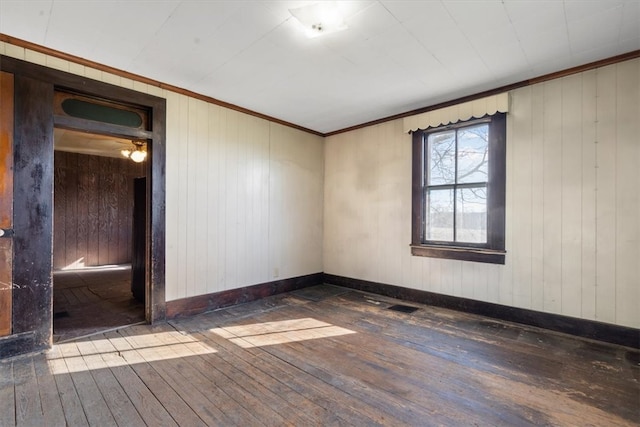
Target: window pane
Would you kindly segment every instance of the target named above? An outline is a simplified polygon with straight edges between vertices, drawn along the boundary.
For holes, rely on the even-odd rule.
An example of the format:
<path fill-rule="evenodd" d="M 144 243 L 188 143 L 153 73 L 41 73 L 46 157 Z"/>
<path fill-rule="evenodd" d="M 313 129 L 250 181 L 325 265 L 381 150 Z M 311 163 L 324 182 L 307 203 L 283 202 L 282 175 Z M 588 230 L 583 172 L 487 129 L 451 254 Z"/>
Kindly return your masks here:
<path fill-rule="evenodd" d="M 427 144 L 427 159 L 428 163 L 427 170 L 427 185 L 434 185 L 451 184 L 455 182 L 455 131 L 448 131 L 429 134 Z"/>
<path fill-rule="evenodd" d="M 426 203 L 425 240 L 448 241 L 453 241 L 453 213 L 454 209 L 453 202 L 453 189 L 445 189 L 443 190 L 430 190 L 427 192 Z"/>
<path fill-rule="evenodd" d="M 487 206 L 486 187 L 480 188 L 457 189 L 456 212 L 456 241 L 460 242 L 475 243 L 487 243 Z"/>
<path fill-rule="evenodd" d="M 461 129 L 458 132 L 458 183 L 465 183 L 486 182 L 488 179 L 488 124 L 482 124 Z"/>

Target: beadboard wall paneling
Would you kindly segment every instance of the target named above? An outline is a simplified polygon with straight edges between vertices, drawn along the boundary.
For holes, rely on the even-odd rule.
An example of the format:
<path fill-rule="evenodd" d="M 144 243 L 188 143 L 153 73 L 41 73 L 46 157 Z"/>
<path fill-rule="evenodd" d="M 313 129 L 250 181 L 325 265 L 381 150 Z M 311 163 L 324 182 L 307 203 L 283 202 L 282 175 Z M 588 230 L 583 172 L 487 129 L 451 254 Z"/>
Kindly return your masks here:
<path fill-rule="evenodd" d="M 321 271 L 334 274 L 639 328 L 640 249 L 640 145 L 638 141 L 640 118 L 639 63 L 636 59 L 512 91 L 508 125 L 506 262 L 504 266 L 410 256 L 411 144 L 400 119 L 326 138 L 323 161 L 322 138 L 285 128 L 155 87 L 0 42 L 0 53 L 162 97 L 167 98 L 167 301 Z M 255 166 L 254 180 L 250 186 L 244 171 Z M 321 191 L 324 166 L 324 199 Z"/>
<path fill-rule="evenodd" d="M 0 54 L 10 56 L 167 99 L 166 230 L 166 301 L 173 300 L 322 272 L 324 138 L 157 87 L 0 42 Z"/>
<path fill-rule="evenodd" d="M 506 244 L 507 253 L 505 266 L 411 256 L 411 136 L 402 132 L 402 122 L 398 120 L 328 137 L 325 144 L 324 245 L 324 273 L 439 293 L 636 328 L 640 328 L 640 312 L 637 308 L 640 300 L 640 153 L 640 59 L 624 62 L 511 91 L 511 108 L 508 118 Z"/>
<path fill-rule="evenodd" d="M 322 271 L 323 138 L 178 94 L 168 92 L 167 181 L 167 301 L 238 288 Z"/>

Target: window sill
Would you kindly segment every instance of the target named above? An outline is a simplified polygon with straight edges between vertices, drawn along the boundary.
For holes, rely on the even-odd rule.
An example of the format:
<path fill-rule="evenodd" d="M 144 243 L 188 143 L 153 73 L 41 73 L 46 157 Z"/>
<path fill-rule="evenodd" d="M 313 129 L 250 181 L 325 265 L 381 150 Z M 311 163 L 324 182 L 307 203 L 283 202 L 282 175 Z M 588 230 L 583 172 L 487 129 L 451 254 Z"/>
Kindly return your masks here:
<path fill-rule="evenodd" d="M 427 245 L 411 245 L 411 255 L 418 256 L 449 259 L 497 264 L 505 264 L 505 257 L 506 251 L 498 250 L 472 248 L 454 247 Z"/>

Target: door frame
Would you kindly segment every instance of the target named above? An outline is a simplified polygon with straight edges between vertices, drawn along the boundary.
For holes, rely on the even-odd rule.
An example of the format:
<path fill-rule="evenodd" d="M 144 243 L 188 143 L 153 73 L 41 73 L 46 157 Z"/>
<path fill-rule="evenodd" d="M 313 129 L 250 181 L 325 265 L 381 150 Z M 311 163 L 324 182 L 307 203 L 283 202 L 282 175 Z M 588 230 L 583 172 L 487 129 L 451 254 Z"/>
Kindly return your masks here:
<path fill-rule="evenodd" d="M 40 350 L 51 346 L 53 327 L 52 257 L 43 252 L 46 247 L 53 254 L 52 224 L 53 220 L 53 127 L 70 128 L 91 133 L 111 134 L 131 137 L 131 129 L 106 124 L 56 115 L 53 109 L 53 95 L 55 91 L 63 90 L 112 102 L 147 109 L 150 119 L 150 131 L 138 131 L 140 138 L 148 139 L 147 176 L 146 288 L 145 316 L 148 323 L 156 323 L 166 319 L 165 281 L 165 181 L 166 159 L 166 99 L 98 81 L 13 58 L 0 55 L 0 70 L 13 74 L 16 81 L 15 90 L 14 169 L 14 219 L 31 215 L 36 210 L 40 230 L 34 230 L 30 221 L 23 221 L 21 233 L 17 223 L 14 239 L 14 283 L 21 285 L 14 292 L 14 340 L 10 336 L 0 339 L 0 357 Z M 24 189 L 26 185 L 38 185 L 39 191 L 34 193 L 32 189 Z M 25 317 L 36 315 L 33 321 L 25 321 Z"/>

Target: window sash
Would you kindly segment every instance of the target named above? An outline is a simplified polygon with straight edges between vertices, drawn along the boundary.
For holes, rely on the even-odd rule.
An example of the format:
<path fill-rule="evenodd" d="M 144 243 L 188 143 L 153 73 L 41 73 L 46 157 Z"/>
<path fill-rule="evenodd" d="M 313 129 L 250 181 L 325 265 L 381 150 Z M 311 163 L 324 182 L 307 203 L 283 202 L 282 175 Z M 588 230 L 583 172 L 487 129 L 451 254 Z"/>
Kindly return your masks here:
<path fill-rule="evenodd" d="M 488 194 L 488 182 L 480 182 L 478 183 L 452 184 L 447 185 L 425 186 L 423 189 L 422 203 L 424 204 L 421 234 L 421 243 L 430 244 L 442 244 L 446 245 L 457 244 L 470 245 L 476 247 L 488 247 L 489 243 L 488 238 L 488 220 L 489 204 L 488 197 L 485 195 L 484 211 L 482 212 L 484 215 L 484 238 L 482 242 L 474 242 L 466 240 L 462 240 L 459 236 L 464 228 L 460 227 L 458 215 L 462 212 L 458 205 L 458 196 L 463 190 L 478 189 L 483 189 Z M 433 191 L 442 191 L 445 190 L 452 190 L 451 197 L 453 206 L 451 213 L 451 229 L 452 239 L 441 239 L 429 238 L 429 214 L 430 212 L 429 193 Z"/>
<path fill-rule="evenodd" d="M 489 202 L 487 198 L 484 208 L 484 238 L 482 242 L 473 242 L 459 239 L 462 230 L 458 225 L 458 219 L 460 212 L 458 205 L 458 196 L 464 189 L 483 188 L 487 191 L 488 185 L 488 172 L 486 181 L 470 182 L 460 182 L 459 165 L 461 156 L 459 135 L 468 129 L 479 128 L 486 124 L 487 128 L 486 154 L 487 170 L 491 168 L 490 160 L 491 156 L 489 140 L 488 120 L 478 120 L 471 123 L 464 123 L 427 133 L 423 133 L 422 138 L 423 164 L 422 218 L 420 235 L 422 244 L 436 244 L 445 245 L 460 244 L 478 247 L 488 247 L 488 220 Z M 450 214 L 450 232 L 445 229 L 436 234 L 431 208 L 432 206 L 430 194 L 435 191 L 444 191 L 452 190 L 450 198 L 453 204 Z M 442 172 L 433 179 L 433 158 L 437 150 L 437 144 L 447 143 L 450 139 L 449 144 L 453 144 L 453 154 L 443 151 L 439 162 L 452 163 L 453 170 Z M 447 222 L 446 215 L 439 215 L 441 220 Z M 442 142 L 435 140 L 436 136 L 443 136 Z M 448 182 L 443 184 L 429 184 L 433 182 Z M 440 238 L 447 234 L 451 237 L 450 239 Z M 445 179 L 447 175 L 451 175 L 449 179 Z"/>
<path fill-rule="evenodd" d="M 435 186 L 427 186 L 425 165 L 427 165 L 425 137 L 429 133 L 422 130 L 413 132 L 412 179 L 412 214 L 411 251 L 413 255 L 481 262 L 504 264 L 505 260 L 505 201 L 506 179 L 506 114 L 499 113 L 476 120 L 444 127 L 439 130 L 463 127 L 481 123 L 488 123 L 489 129 L 489 161 L 491 166 L 487 170 L 487 181 L 455 184 L 458 189 L 475 186 L 479 184 L 486 185 L 487 198 L 486 209 L 486 244 L 445 241 L 425 241 L 425 194 L 427 187 L 435 189 L 445 187 Z"/>

